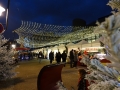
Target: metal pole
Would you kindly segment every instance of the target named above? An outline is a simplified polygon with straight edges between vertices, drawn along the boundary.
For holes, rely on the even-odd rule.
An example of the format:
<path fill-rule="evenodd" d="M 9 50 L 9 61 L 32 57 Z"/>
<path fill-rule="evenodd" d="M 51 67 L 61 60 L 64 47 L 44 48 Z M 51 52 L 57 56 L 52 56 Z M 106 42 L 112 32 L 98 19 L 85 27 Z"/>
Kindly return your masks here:
<path fill-rule="evenodd" d="M 7 31 L 8 27 L 8 18 L 9 10 L 10 0 L 8 0 L 7 8 L 6 13 L 6 28 L 5 28 Z"/>

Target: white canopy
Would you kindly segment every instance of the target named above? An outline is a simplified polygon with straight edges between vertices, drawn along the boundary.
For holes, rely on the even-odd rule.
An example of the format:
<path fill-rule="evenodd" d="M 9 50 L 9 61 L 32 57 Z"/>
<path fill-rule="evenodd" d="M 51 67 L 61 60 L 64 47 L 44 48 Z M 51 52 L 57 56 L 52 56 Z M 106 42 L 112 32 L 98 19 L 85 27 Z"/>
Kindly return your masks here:
<path fill-rule="evenodd" d="M 91 43 L 84 44 L 83 47 L 100 47 L 100 39 L 97 39 Z"/>
<path fill-rule="evenodd" d="M 63 53 L 64 49 L 65 51 L 66 49 L 64 44 L 62 44 L 58 46 L 60 53 Z"/>
<path fill-rule="evenodd" d="M 58 46 L 55 46 L 51 48 L 52 51 L 57 50 L 58 50 Z"/>
<path fill-rule="evenodd" d="M 62 44 L 57 47 L 59 48 L 65 48 L 65 46 L 66 45 Z"/>
<path fill-rule="evenodd" d="M 84 44 L 88 44 L 88 42 L 84 40 L 80 41 L 80 42 L 75 44 L 75 46 L 81 48 L 82 50 L 82 45 Z"/>
<path fill-rule="evenodd" d="M 100 49 L 104 47 L 101 47 L 99 40 L 100 41 L 98 38 L 97 40 L 91 43 L 85 44 L 82 46 L 82 50 L 88 50 L 90 52 L 98 52 L 99 48 Z"/>
<path fill-rule="evenodd" d="M 74 47 L 75 44 L 74 43 L 70 43 L 65 46 L 71 47 Z"/>

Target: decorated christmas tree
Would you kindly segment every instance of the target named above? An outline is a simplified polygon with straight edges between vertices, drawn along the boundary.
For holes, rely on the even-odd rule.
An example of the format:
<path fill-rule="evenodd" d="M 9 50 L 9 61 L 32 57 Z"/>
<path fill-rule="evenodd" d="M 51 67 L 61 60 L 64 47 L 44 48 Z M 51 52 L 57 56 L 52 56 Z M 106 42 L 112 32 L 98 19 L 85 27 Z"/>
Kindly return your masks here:
<path fill-rule="evenodd" d="M 14 70 L 16 66 L 14 64 L 14 59 L 13 58 L 14 54 L 12 49 L 11 47 L 8 51 L 7 46 L 5 46 L 5 42 L 6 44 L 8 40 L 4 38 L 4 36 L 2 34 L 4 30 L 3 31 L 3 27 L 1 23 L 0 26 L 0 81 L 12 78 L 15 74 L 16 74 Z"/>
<path fill-rule="evenodd" d="M 105 65 L 101 64 L 100 60 L 96 59 L 89 60 L 88 56 L 84 55 L 83 59 L 81 60 L 87 65 L 89 73 L 86 77 L 89 81 L 90 84 L 89 89 L 90 90 L 120 90 L 120 10 L 120 0 L 110 0 L 107 5 L 111 6 L 113 10 L 112 13 L 114 14 L 105 19 L 105 21 L 101 23 L 97 22 L 98 26 L 95 30 L 95 33 L 98 33 L 102 35 L 102 38 L 101 36 L 100 40 L 104 45 L 105 48 L 107 52 L 107 54 L 104 58 L 111 61 L 111 63 Z"/>

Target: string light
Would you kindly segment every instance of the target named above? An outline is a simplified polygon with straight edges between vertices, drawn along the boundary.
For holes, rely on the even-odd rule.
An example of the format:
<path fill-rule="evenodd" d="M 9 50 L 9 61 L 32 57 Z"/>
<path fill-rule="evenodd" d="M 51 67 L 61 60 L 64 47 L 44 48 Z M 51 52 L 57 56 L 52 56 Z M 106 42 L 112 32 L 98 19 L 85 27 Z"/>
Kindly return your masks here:
<path fill-rule="evenodd" d="M 63 44 L 71 42 L 74 42 L 82 40 L 86 38 L 85 35 L 90 36 L 93 31 L 95 27 L 91 26 L 93 27 L 84 27 L 62 26 L 56 25 L 42 24 L 34 22 L 26 21 L 22 21 L 22 23 L 20 27 L 21 28 L 19 28 L 15 30 L 14 31 L 19 35 L 19 39 L 17 41 L 18 43 L 22 43 L 26 45 L 30 45 L 26 47 L 30 47 L 33 46 L 34 43 L 34 47 L 38 47 L 48 45 L 54 45 Z M 74 32 L 71 31 L 74 29 Z M 27 40 L 24 40 L 25 39 Z"/>

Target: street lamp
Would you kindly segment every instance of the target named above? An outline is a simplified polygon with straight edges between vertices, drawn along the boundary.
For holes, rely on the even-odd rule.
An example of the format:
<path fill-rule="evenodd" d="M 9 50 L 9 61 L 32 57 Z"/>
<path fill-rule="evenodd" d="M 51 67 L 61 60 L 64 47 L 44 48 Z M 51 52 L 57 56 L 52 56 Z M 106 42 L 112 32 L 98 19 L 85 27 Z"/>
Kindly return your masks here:
<path fill-rule="evenodd" d="M 6 26 L 5 30 L 7 30 L 8 26 L 8 18 L 9 8 L 10 0 L 8 0 L 8 2 L 6 12 Z M 3 14 L 1 13 L 5 11 L 5 10 L 1 5 L 0 8 L 0 16 Z"/>
<path fill-rule="evenodd" d="M 0 8 L 0 16 L 3 14 L 1 13 L 5 11 L 5 10 L 1 5 Z"/>

